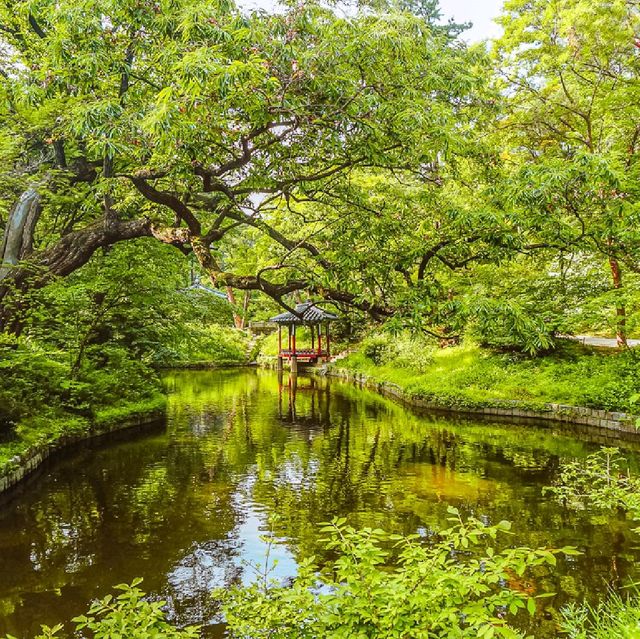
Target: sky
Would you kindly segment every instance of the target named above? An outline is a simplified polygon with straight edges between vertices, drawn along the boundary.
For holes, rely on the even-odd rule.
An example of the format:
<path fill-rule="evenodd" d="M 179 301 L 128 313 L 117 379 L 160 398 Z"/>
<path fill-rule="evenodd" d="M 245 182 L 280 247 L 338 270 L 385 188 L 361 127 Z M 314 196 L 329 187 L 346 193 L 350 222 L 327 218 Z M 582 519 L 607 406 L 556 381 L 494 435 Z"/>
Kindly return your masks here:
<path fill-rule="evenodd" d="M 500 36 L 501 28 L 492 21 L 500 14 L 502 6 L 504 0 L 439 0 L 443 21 L 452 18 L 459 23 L 471 22 L 473 26 L 462 35 L 463 39 L 471 43 Z M 269 11 L 274 9 L 277 4 L 278 0 L 238 0 L 239 5 L 250 9 L 259 8 Z"/>
<path fill-rule="evenodd" d="M 444 18 L 453 17 L 456 22 L 473 22 L 473 27 L 462 36 L 469 42 L 476 42 L 484 39 L 498 37 L 501 31 L 500 27 L 491 21 L 501 13 L 503 0 L 440 0 L 439 4 Z"/>

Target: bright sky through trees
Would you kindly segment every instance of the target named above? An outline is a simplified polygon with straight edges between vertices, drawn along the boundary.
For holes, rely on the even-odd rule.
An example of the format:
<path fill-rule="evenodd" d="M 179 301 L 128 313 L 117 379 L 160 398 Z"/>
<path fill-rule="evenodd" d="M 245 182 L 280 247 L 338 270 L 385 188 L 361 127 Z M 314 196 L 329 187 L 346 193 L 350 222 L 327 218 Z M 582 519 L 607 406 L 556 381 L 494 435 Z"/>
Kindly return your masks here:
<path fill-rule="evenodd" d="M 499 15 L 503 2 L 502 0 L 440 0 L 443 17 L 447 18 L 452 17 L 457 22 L 471 22 L 474 26 L 464 34 L 465 39 L 471 42 L 498 37 L 501 31 L 500 27 L 492 21 Z"/>
<path fill-rule="evenodd" d="M 439 0 L 444 21 L 451 18 L 460 23 L 470 22 L 473 26 L 462 35 L 467 42 L 473 42 L 500 37 L 501 29 L 494 21 L 499 14 L 504 0 Z M 277 0 L 239 0 L 239 5 L 250 8 L 262 8 L 268 11 L 272 10 L 277 4 Z"/>

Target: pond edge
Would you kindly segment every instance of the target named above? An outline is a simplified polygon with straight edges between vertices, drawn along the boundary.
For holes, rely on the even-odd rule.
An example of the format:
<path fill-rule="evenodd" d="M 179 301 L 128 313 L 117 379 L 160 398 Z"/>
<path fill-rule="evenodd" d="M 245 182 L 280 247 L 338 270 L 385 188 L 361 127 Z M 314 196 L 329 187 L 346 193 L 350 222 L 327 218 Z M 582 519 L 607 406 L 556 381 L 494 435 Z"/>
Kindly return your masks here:
<path fill-rule="evenodd" d="M 333 377 L 358 384 L 411 406 L 446 413 L 453 413 L 499 417 L 532 419 L 588 426 L 621 433 L 640 434 L 640 429 L 636 426 L 640 421 L 640 416 L 631 414 L 556 403 L 545 403 L 539 408 L 528 407 L 526 403 L 516 400 L 496 400 L 485 405 L 455 404 L 446 404 L 430 401 L 410 394 L 397 384 L 376 379 L 357 371 L 325 364 L 321 367 L 306 369 L 322 376 Z"/>
<path fill-rule="evenodd" d="M 166 416 L 166 409 L 154 406 L 149 408 L 141 408 L 120 419 L 106 420 L 95 420 L 89 423 L 87 428 L 80 432 L 63 434 L 53 440 L 33 445 L 25 452 L 14 457 L 9 466 L 0 471 L 0 495 L 3 495 L 26 479 L 43 465 L 45 461 L 60 451 L 72 445 L 92 439 L 96 439 L 115 432 L 142 426 L 158 421 Z"/>

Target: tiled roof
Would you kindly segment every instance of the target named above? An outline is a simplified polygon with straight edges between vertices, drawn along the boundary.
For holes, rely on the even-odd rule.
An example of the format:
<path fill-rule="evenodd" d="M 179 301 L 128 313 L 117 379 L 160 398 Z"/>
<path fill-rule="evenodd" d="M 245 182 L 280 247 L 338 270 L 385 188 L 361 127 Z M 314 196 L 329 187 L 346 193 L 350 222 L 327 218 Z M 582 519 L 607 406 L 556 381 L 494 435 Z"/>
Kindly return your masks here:
<path fill-rule="evenodd" d="M 328 312 L 318 307 L 312 302 L 306 302 L 295 306 L 295 314 L 288 311 L 271 318 L 269 321 L 281 324 L 314 324 L 326 321 L 330 321 L 338 319 L 337 315 Z"/>

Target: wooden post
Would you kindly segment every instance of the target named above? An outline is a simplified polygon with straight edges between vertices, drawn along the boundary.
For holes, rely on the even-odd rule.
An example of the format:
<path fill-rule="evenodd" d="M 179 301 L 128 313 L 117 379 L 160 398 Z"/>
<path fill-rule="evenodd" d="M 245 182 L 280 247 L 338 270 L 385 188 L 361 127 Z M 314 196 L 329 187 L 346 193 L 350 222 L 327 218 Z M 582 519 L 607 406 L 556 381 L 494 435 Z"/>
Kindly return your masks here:
<path fill-rule="evenodd" d="M 315 348 L 315 327 L 314 325 L 310 325 L 311 339 L 311 350 L 313 351 Z"/>
<path fill-rule="evenodd" d="M 277 366 L 277 370 L 281 372 L 283 368 L 282 345 L 282 328 L 280 324 L 278 324 L 278 353 Z"/>
<path fill-rule="evenodd" d="M 322 335 L 321 324 L 318 324 L 318 347 L 317 352 L 319 357 L 321 356 L 322 350 Z"/>

